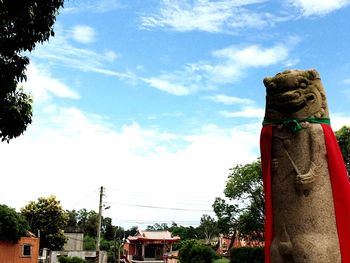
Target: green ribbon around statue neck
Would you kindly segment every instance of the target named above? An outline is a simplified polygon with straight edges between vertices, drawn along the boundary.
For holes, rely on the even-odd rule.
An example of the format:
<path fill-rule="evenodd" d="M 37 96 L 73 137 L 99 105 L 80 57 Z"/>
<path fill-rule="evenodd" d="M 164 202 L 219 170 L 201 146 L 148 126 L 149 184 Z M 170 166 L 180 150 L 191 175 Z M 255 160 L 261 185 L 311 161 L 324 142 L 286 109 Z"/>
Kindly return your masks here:
<path fill-rule="evenodd" d="M 311 117 L 309 118 L 302 119 L 290 118 L 285 118 L 281 120 L 275 121 L 264 119 L 263 124 L 263 126 L 270 125 L 281 125 L 288 128 L 292 133 L 295 133 L 303 129 L 303 127 L 301 125 L 302 122 L 306 122 L 320 124 L 326 124 L 330 125 L 330 119 L 328 118 L 321 118 Z"/>

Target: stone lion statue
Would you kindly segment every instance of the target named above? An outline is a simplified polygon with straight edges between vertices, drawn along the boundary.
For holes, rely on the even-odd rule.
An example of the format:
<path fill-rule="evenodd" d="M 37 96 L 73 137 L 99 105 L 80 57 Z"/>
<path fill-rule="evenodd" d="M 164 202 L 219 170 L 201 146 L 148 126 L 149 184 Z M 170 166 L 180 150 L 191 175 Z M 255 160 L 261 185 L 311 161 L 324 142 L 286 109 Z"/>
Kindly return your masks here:
<path fill-rule="evenodd" d="M 262 162 L 265 196 L 265 211 L 266 215 L 265 224 L 265 263 L 350 263 L 350 222 L 350 190 L 350 186 L 344 163 L 338 146 L 331 128 L 325 92 L 319 74 L 316 70 L 288 70 L 271 77 L 265 77 L 264 82 L 266 89 L 266 107 L 261 138 L 261 146 Z"/>

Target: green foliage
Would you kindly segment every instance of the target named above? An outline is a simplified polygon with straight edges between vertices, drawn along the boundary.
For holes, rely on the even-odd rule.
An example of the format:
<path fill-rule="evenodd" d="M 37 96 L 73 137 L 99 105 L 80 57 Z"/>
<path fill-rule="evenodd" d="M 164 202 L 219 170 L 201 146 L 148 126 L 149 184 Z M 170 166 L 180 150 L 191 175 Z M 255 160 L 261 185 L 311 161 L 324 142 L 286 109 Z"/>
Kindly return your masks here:
<path fill-rule="evenodd" d="M 155 231 L 162 231 L 169 230 L 169 228 L 167 224 L 165 223 L 160 223 L 162 224 L 156 223 L 152 226 L 152 225 L 147 226 L 146 230 Z"/>
<path fill-rule="evenodd" d="M 29 224 L 30 228 L 32 232 L 37 233 L 40 229 L 40 248 L 48 248 L 51 250 L 61 250 L 63 246 L 66 241 L 63 230 L 66 225 L 68 220 L 68 216 L 61 206 L 59 201 L 53 195 L 48 197 L 44 197 L 38 198 L 37 202 L 32 201 L 23 208 L 21 210 L 22 215 L 26 218 Z"/>
<path fill-rule="evenodd" d="M 258 159 L 257 161 L 244 165 L 238 165 L 231 169 L 224 191 L 225 195 L 233 204 L 228 203 L 226 200 L 219 198 L 216 199 L 213 205 L 214 211 L 218 218 L 218 224 L 222 233 L 237 233 L 259 239 L 262 238 L 261 233 L 263 233 L 264 219 L 264 203 L 262 179 L 261 163 Z M 239 208 L 236 203 L 245 204 L 245 206 L 240 205 Z"/>
<path fill-rule="evenodd" d="M 179 255 L 180 261 L 182 263 L 212 263 L 213 260 L 217 258 L 217 256 L 214 250 L 208 246 L 203 244 L 197 240 L 187 240 L 181 242 L 181 247 L 179 251 Z"/>
<path fill-rule="evenodd" d="M 181 226 L 176 225 L 178 224 L 173 224 L 169 229 L 173 236 L 180 236 L 181 240 L 196 239 L 200 238 L 199 237 L 199 234 L 196 228 L 195 228 L 191 226 L 187 227 Z"/>
<path fill-rule="evenodd" d="M 234 248 L 230 250 L 230 253 L 231 263 L 264 263 L 264 248 L 262 247 L 243 247 L 239 248 Z"/>
<path fill-rule="evenodd" d="M 210 244 L 213 237 L 217 236 L 219 233 L 218 225 L 214 218 L 213 218 L 208 215 L 204 215 L 201 217 L 200 224 L 197 229 L 200 235 L 203 236 L 207 244 Z"/>
<path fill-rule="evenodd" d="M 58 258 L 59 263 L 86 263 L 88 262 L 78 257 L 66 257 L 62 256 Z"/>
<path fill-rule="evenodd" d="M 13 209 L 5 205 L 0 205 L 0 240 L 5 241 L 14 242 L 14 243 L 18 241 L 22 236 L 25 236 L 26 232 L 29 228 L 27 222 L 23 216 L 15 211 L 15 209 Z"/>
<path fill-rule="evenodd" d="M 83 244 L 84 250 L 92 251 L 96 250 L 96 239 L 93 237 L 91 237 L 87 235 L 85 236 L 84 237 Z"/>
<path fill-rule="evenodd" d="M 96 238 L 97 237 L 98 219 L 98 213 L 92 210 L 88 211 L 86 209 L 82 209 L 78 211 L 74 210 L 67 210 L 68 217 L 68 222 L 65 228 L 65 232 L 82 232 L 86 235 Z M 114 239 L 115 235 L 120 239 L 124 238 L 125 232 L 123 228 L 112 225 L 112 219 L 108 217 L 103 217 L 101 224 L 101 236 L 105 239 L 110 241 Z"/>
<path fill-rule="evenodd" d="M 26 80 L 26 76 L 25 71 L 29 61 L 28 57 L 20 55 L 21 52 L 28 51 L 32 51 L 37 43 L 42 43 L 54 35 L 53 27 L 59 7 L 63 7 L 63 0 L 52 0 L 48 1 L 30 0 L 18 2 L 11 0 L 1 0 L 0 3 L 0 97 L 0 137 L 2 141 L 8 141 L 22 134 L 25 130 L 32 120 L 32 102 L 31 97 L 18 87 L 19 82 Z"/>
<path fill-rule="evenodd" d="M 125 229 L 124 235 L 126 239 L 128 236 L 133 236 L 137 233 L 138 229 L 138 227 L 136 226 L 132 226 L 130 229 L 126 230 Z"/>
<path fill-rule="evenodd" d="M 230 260 L 226 258 L 219 258 L 221 259 L 217 259 L 212 262 L 214 263 L 230 263 Z"/>
<path fill-rule="evenodd" d="M 343 126 L 342 128 L 335 132 L 336 137 L 341 151 L 343 156 L 344 162 L 349 175 L 350 175 L 350 127 L 346 126 Z"/>

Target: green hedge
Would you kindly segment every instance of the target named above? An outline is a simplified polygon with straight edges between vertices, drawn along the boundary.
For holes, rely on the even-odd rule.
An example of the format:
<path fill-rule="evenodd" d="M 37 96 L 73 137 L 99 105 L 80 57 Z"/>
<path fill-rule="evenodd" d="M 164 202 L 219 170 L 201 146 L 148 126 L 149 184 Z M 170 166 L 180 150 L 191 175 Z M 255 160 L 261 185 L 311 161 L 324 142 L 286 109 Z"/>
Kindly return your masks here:
<path fill-rule="evenodd" d="M 262 247 L 242 247 L 240 248 L 234 248 L 230 250 L 230 256 L 231 260 L 230 263 L 264 263 L 264 248 Z"/>

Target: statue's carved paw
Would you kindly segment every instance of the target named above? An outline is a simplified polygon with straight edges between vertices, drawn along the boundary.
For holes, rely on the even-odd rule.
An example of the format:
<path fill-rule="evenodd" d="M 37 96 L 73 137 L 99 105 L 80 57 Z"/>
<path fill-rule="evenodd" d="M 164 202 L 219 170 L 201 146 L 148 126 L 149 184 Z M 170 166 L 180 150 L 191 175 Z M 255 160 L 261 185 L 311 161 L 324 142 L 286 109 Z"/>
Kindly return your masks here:
<path fill-rule="evenodd" d="M 314 185 L 317 178 L 317 175 L 316 170 L 317 166 L 312 162 L 309 172 L 308 172 L 304 174 L 300 174 L 296 175 L 295 181 L 296 189 L 299 190 L 310 190 Z"/>

